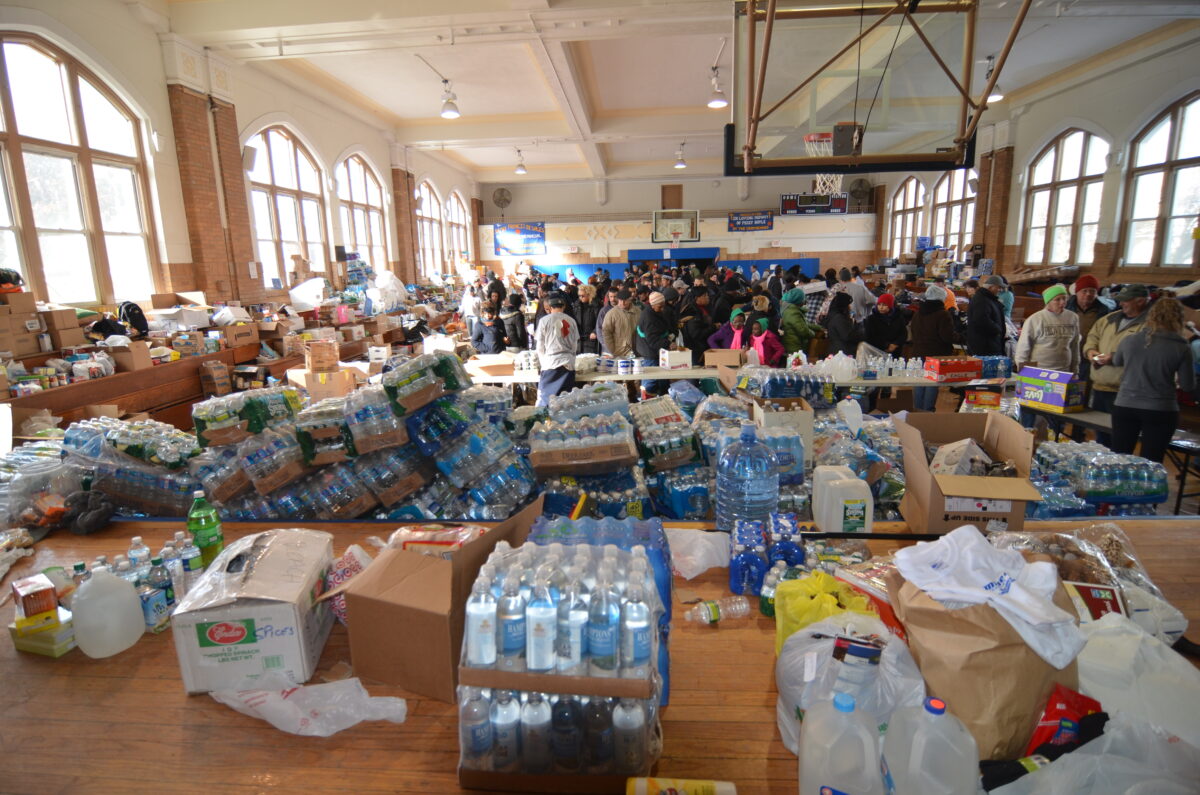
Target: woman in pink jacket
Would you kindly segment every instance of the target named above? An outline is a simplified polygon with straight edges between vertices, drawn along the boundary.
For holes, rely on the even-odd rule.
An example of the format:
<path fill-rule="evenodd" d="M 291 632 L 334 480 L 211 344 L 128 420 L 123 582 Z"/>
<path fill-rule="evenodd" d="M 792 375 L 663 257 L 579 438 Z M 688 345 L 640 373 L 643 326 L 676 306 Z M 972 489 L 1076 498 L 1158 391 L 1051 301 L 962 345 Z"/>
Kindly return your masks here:
<path fill-rule="evenodd" d="M 758 355 L 761 364 L 773 367 L 781 367 L 786 353 L 783 344 L 775 333 L 769 330 L 767 318 L 760 318 L 754 323 L 751 345 Z"/>

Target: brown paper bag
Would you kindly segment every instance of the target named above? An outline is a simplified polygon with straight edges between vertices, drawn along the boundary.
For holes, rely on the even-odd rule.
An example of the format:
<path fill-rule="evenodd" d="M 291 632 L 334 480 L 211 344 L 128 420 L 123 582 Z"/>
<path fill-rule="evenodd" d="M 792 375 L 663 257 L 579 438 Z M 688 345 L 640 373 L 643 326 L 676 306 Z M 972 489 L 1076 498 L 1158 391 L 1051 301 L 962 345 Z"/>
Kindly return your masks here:
<path fill-rule="evenodd" d="M 1075 661 L 1060 671 L 1041 659 L 995 609 L 984 604 L 951 611 L 894 571 L 888 575 L 888 593 L 894 612 L 907 631 L 909 648 L 925 680 L 930 695 L 945 700 L 949 711 L 959 718 L 974 735 L 982 760 L 1015 759 L 1021 757 L 1056 682 L 1076 691 L 1079 685 Z M 1060 584 L 1053 602 L 1068 612 L 1073 612 L 1065 591 Z"/>

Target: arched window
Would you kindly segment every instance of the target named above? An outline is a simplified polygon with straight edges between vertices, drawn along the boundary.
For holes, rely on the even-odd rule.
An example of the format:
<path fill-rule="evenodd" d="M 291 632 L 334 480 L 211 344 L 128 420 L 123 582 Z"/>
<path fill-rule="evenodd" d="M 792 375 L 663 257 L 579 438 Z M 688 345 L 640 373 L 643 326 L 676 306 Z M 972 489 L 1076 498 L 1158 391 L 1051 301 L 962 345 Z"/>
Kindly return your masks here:
<path fill-rule="evenodd" d="M 315 159 L 290 131 L 283 127 L 275 126 L 266 129 L 252 137 L 246 144 L 256 150 L 253 166 L 249 173 L 257 255 L 261 264 L 264 283 L 270 288 L 287 287 L 286 274 L 291 268 L 293 255 L 306 258 L 312 271 L 325 272 L 328 258 L 325 242 L 324 219 L 325 213 L 321 187 L 321 174 Z"/>
<path fill-rule="evenodd" d="M 1029 167 L 1026 196 L 1024 259 L 1028 265 L 1091 264 L 1094 259 L 1094 248 L 1099 224 L 1103 187 L 1103 174 L 1107 167 L 1108 143 L 1099 137 L 1081 130 L 1073 129 L 1064 132 L 1042 150 Z"/>
<path fill-rule="evenodd" d="M 1191 236 L 1200 222 L 1200 91 L 1184 98 L 1167 109 L 1134 139 L 1124 209 L 1124 267 L 1191 267 L 1196 265 L 1200 243 Z"/>
<path fill-rule="evenodd" d="M 416 208 L 420 272 L 426 276 L 444 272 L 442 214 L 441 203 L 431 183 L 425 180 L 419 187 L 417 195 L 418 203 Z"/>
<path fill-rule="evenodd" d="M 975 207 L 975 191 L 969 182 L 977 179 L 977 172 L 973 169 L 958 169 L 946 173 L 936 184 L 934 194 L 934 220 L 932 234 L 935 244 L 953 249 L 961 256 L 966 245 L 972 241 Z"/>
<path fill-rule="evenodd" d="M 359 155 L 351 155 L 337 168 L 337 191 L 341 203 L 340 216 L 343 238 L 348 249 L 356 251 L 377 271 L 386 270 L 388 266 L 385 235 L 383 194 L 380 182 L 368 164 Z"/>
<path fill-rule="evenodd" d="M 470 226 L 471 218 L 465 202 L 458 193 L 454 192 L 450 195 L 446 208 L 447 240 L 447 259 L 451 265 L 456 265 L 461 262 L 468 263 L 472 261 Z"/>
<path fill-rule="evenodd" d="M 4 76 L 0 81 L 0 149 L 4 162 L 0 184 L 0 266 L 21 272 L 28 289 L 44 300 L 80 305 L 148 299 L 156 290 L 157 257 L 148 210 L 149 186 L 140 126 L 131 110 L 99 78 L 71 56 L 37 36 L 5 32 L 0 35 L 0 55 Z"/>
<path fill-rule="evenodd" d="M 925 188 L 916 177 L 908 177 L 893 196 L 891 217 L 892 257 L 898 257 L 903 253 L 915 251 L 917 238 L 921 224 L 925 200 Z"/>

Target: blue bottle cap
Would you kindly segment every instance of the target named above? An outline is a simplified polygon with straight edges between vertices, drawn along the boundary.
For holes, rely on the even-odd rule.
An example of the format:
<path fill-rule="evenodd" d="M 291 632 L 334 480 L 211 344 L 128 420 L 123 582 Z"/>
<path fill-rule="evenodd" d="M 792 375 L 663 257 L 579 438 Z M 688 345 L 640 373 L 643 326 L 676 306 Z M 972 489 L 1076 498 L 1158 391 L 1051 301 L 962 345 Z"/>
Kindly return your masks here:
<path fill-rule="evenodd" d="M 854 697 L 849 694 L 839 692 L 834 694 L 833 702 L 835 709 L 841 712 L 848 713 L 854 712 L 856 704 Z"/>
<path fill-rule="evenodd" d="M 925 702 L 925 710 L 936 715 L 941 715 L 945 713 L 946 709 L 946 704 L 943 700 L 935 698 L 927 698 Z"/>

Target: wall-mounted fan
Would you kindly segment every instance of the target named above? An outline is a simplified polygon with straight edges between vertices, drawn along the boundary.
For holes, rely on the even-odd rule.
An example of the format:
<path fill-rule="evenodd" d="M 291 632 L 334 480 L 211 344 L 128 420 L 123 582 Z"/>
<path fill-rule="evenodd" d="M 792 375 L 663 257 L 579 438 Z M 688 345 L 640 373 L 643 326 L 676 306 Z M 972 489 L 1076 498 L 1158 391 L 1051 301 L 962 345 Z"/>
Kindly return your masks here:
<path fill-rule="evenodd" d="M 511 192 L 506 188 L 500 187 L 495 190 L 492 195 L 493 204 L 498 208 L 502 210 L 506 208 L 511 204 L 512 198 Z"/>
<path fill-rule="evenodd" d="M 870 205 L 872 197 L 873 187 L 867 179 L 859 178 L 852 181 L 849 186 L 847 191 L 850 197 L 850 204 L 855 207 L 862 208 Z"/>

